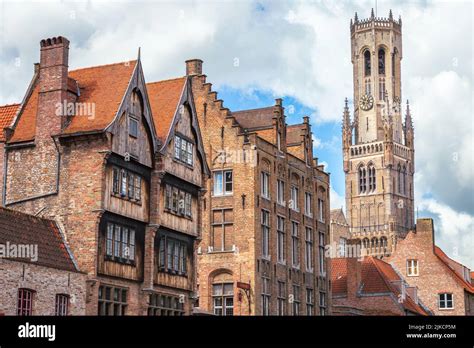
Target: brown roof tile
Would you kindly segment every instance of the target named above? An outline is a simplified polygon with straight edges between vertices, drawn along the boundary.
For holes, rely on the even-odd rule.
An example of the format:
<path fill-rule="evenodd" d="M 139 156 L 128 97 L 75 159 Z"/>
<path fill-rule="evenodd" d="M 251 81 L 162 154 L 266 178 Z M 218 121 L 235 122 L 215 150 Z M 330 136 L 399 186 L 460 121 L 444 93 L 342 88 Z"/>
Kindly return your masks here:
<path fill-rule="evenodd" d="M 270 107 L 261 108 L 255 109 L 245 110 L 232 112 L 232 115 L 236 120 L 242 128 L 247 129 L 259 128 L 264 127 L 268 127 L 272 126 L 273 122 L 274 112 L 273 114 L 274 108 L 273 106 Z"/>
<path fill-rule="evenodd" d="M 173 79 L 155 82 L 146 84 L 147 91 L 152 111 L 154 123 L 158 138 L 161 142 L 165 141 L 179 104 L 186 81 L 186 77 L 182 77 Z"/>
<path fill-rule="evenodd" d="M 12 104 L 8 105 L 0 106 L 0 141 L 4 141 L 3 129 L 9 126 L 11 123 L 19 108 L 20 104 Z"/>
<path fill-rule="evenodd" d="M 38 245 L 38 258 L 36 262 L 29 259 L 24 259 L 10 258 L 11 260 L 30 263 L 42 266 L 70 271 L 77 271 L 73 261 L 65 245 L 61 234 L 55 222 L 50 220 L 33 216 L 16 211 L 0 207 L 0 244 L 5 245 L 9 242 L 11 244 Z"/>
<path fill-rule="evenodd" d="M 393 293 L 398 300 L 401 291 L 395 283 L 401 283 L 402 279 L 396 272 L 391 265 L 379 259 L 372 257 L 364 257 L 363 261 L 356 261 L 361 263 L 361 286 L 360 290 L 362 294 Z M 333 287 L 333 295 L 342 295 L 346 294 L 348 290 L 347 285 L 347 258 L 335 258 L 331 260 L 331 280 Z M 428 314 L 420 305 L 415 303 L 411 297 L 407 295 L 402 304 L 404 308 L 412 312 L 422 315 Z"/>
<path fill-rule="evenodd" d="M 72 134 L 80 132 L 103 130 L 113 121 L 114 117 L 117 112 L 129 83 L 137 61 L 125 62 L 79 69 L 75 70 L 69 71 L 69 78 L 77 81 L 80 89 L 80 95 L 76 102 L 87 103 L 93 103 L 95 106 L 95 114 L 93 118 L 82 116 L 73 117 L 68 127 L 64 130 L 63 134 Z M 32 93 L 28 99 L 21 114 L 10 142 L 21 142 L 34 140 L 36 124 L 36 117 L 38 102 L 38 95 L 39 87 L 37 82 Z M 71 80 L 67 82 L 71 85 Z"/>

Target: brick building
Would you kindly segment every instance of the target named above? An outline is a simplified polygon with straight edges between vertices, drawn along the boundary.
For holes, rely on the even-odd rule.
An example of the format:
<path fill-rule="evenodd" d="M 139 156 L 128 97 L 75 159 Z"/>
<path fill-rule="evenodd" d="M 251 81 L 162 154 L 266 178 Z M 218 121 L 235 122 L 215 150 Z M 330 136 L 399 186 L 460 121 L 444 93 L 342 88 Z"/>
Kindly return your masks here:
<path fill-rule="evenodd" d="M 76 261 L 65 241 L 63 233 L 54 221 L 25 214 L 0 207 L 0 315 L 85 315 L 86 275 L 79 272 Z"/>
<path fill-rule="evenodd" d="M 332 315 L 389 315 L 393 316 L 408 315 L 430 315 L 431 313 L 418 298 L 416 288 L 408 286 L 402 278 L 391 265 L 377 258 L 370 256 L 361 259 L 355 258 L 337 258 L 331 259 L 332 305 Z"/>
<path fill-rule="evenodd" d="M 400 273 L 410 286 L 418 288 L 418 296 L 435 315 L 474 315 L 474 287 L 471 282 L 470 270 L 465 266 L 449 258 L 435 243 L 434 227 L 432 219 L 418 219 L 415 230 L 408 233 L 407 237 L 398 243 L 396 251 L 388 260 Z"/>
<path fill-rule="evenodd" d="M 193 94 L 209 165 L 212 173 L 203 202 L 203 231 L 198 253 L 199 295 L 199 310 L 221 315 L 252 315 L 281 314 L 308 315 L 327 314 L 329 309 L 330 291 L 324 252 L 329 230 L 329 176 L 313 157 L 311 132 L 308 116 L 301 124 L 287 125 L 281 98 L 276 100 L 275 105 L 253 110 L 232 112 L 225 107 L 202 72 L 202 60 L 187 60 L 187 75 L 191 77 Z"/>
<path fill-rule="evenodd" d="M 10 123 L 7 119 L 2 144 L 2 204 L 9 208 L 55 220 L 62 230 L 81 271 L 87 273 L 86 314 L 125 314 L 178 315 L 190 313 L 196 289 L 195 260 L 197 240 L 200 234 L 200 191 L 208 174 L 188 77 L 175 81 L 146 85 L 140 60 L 68 71 L 69 41 L 62 37 L 41 40 L 40 63 L 35 65 L 34 75 L 24 98 Z"/>

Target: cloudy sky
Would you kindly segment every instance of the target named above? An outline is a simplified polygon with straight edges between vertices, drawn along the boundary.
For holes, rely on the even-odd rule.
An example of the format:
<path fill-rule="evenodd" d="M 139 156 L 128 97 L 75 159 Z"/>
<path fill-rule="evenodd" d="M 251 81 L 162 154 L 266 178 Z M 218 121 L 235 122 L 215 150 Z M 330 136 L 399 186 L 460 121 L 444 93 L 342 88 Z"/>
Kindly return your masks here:
<path fill-rule="evenodd" d="M 376 1 L 172 1 L 113 1 L 11 2 L 0 0 L 0 104 L 20 102 L 33 73 L 33 63 L 39 61 L 39 40 L 61 34 L 71 40 L 70 69 L 135 59 L 140 46 L 147 82 L 184 75 L 184 60 L 191 58 L 204 59 L 204 71 L 226 105 L 233 110 L 271 105 L 276 97 L 283 97 L 290 123 L 300 121 L 302 115 L 311 115 L 314 134 L 316 154 L 331 173 L 332 187 L 332 208 L 344 206 L 344 179 L 342 168 L 340 126 L 344 97 L 352 98 L 352 74 L 350 58 L 349 20 L 357 10 L 360 18 L 368 17 Z M 449 1 L 379 1 L 376 15 L 386 17 L 391 7 L 395 18 L 403 17 L 402 97 L 410 100 L 415 127 L 416 163 L 415 192 L 418 217 L 434 217 L 437 243 L 451 256 L 474 268 L 474 263 L 473 78 L 473 2 Z"/>

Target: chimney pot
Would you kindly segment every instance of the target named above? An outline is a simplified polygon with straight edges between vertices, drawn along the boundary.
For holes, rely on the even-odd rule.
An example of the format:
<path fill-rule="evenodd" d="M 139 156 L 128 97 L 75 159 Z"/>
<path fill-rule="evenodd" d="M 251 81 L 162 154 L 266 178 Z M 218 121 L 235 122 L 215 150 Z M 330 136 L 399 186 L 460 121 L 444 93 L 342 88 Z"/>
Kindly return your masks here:
<path fill-rule="evenodd" d="M 202 75 L 202 65 L 203 61 L 200 59 L 189 59 L 191 60 L 186 60 L 186 74 L 187 76 L 198 75 Z"/>

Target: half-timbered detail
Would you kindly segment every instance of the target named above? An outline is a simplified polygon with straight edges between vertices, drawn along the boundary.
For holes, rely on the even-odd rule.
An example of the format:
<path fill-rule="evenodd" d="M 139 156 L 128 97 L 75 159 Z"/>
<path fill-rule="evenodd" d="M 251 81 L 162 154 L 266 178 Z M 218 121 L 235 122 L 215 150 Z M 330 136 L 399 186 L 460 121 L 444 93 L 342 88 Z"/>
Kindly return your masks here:
<path fill-rule="evenodd" d="M 0 109 L 2 131 L 0 137 L 2 161 L 2 204 L 12 209 L 53 219 L 64 229 L 72 253 L 76 256 L 79 270 L 87 274 L 87 291 L 84 295 L 86 315 L 190 314 L 195 290 L 195 257 L 196 241 L 200 234 L 200 197 L 207 168 L 192 95 L 187 76 L 170 83 L 165 81 L 146 85 L 140 60 L 74 70 L 68 68 L 69 42 L 65 37 L 41 40 L 40 63 L 36 65 L 33 78 L 22 103 Z M 35 296 L 25 291 L 21 292 L 21 313 L 26 313 Z M 68 309 L 64 298 L 58 298 L 57 311 L 65 314 Z"/>
<path fill-rule="evenodd" d="M 158 227 L 149 241 L 155 251 L 154 256 L 149 262 L 152 283 L 148 303 L 148 315 L 179 315 L 192 311 L 196 289 L 196 252 L 198 240 L 201 234 L 201 193 L 209 171 L 206 161 L 188 76 L 176 79 L 147 84 L 147 88 L 158 138 L 160 140 L 158 164 L 154 174 L 157 178 L 158 197 L 154 197 L 158 209 L 150 222 Z"/>

